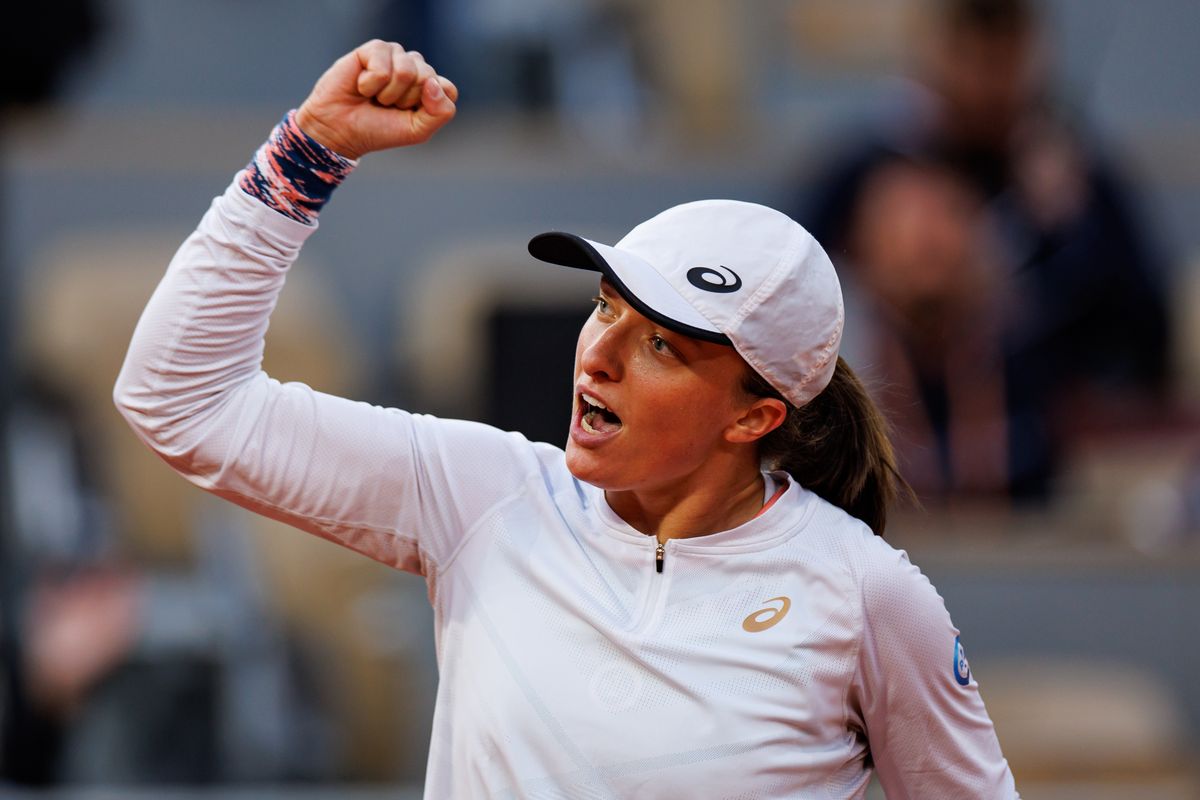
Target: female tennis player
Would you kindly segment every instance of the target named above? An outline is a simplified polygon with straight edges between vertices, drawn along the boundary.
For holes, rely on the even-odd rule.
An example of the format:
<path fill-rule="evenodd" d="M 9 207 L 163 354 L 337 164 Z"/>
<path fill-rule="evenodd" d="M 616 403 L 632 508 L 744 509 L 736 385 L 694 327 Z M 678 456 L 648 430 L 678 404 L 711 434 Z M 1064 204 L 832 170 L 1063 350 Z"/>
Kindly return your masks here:
<path fill-rule="evenodd" d="M 534 237 L 529 250 L 539 259 L 600 273 L 595 308 L 579 335 L 566 450 L 472 422 L 444 420 L 358 403 L 270 379 L 259 366 L 268 320 L 287 273 L 332 191 L 367 152 L 422 142 L 454 116 L 457 89 L 411 51 L 373 40 L 334 63 L 298 110 L 289 113 L 180 249 L 140 320 L 114 394 L 118 406 L 139 436 L 186 479 L 222 497 L 426 578 L 435 615 L 440 680 L 425 793 L 429 798 L 862 798 L 874 769 L 890 798 L 1008 798 L 1016 795 L 1012 778 L 943 602 L 916 567 L 879 537 L 898 482 L 882 421 L 838 352 L 844 309 L 836 276 L 822 248 L 796 222 L 763 206 L 719 199 L 679 205 L 639 225 L 613 247 L 561 232 Z"/>

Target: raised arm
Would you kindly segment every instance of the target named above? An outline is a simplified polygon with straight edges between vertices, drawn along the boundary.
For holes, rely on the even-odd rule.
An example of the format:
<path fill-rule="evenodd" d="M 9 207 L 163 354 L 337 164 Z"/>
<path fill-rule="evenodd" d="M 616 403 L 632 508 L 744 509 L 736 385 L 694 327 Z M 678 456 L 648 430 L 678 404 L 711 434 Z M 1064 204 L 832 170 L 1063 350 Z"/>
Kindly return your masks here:
<path fill-rule="evenodd" d="M 114 392 L 116 404 L 138 436 L 171 466 L 195 484 L 235 502 L 410 571 L 423 572 L 450 553 L 480 515 L 537 469 L 526 469 L 530 448 L 521 439 L 479 425 L 434 419 L 332 397 L 300 384 L 279 384 L 260 369 L 267 322 L 287 272 L 305 239 L 314 231 L 320 208 L 363 153 L 423 142 L 452 117 L 457 90 L 416 55 L 390 43 L 369 42 L 340 59 L 322 76 L 300 109 L 288 115 L 176 254 L 137 326 Z M 472 491 L 463 491 L 478 460 L 510 467 Z"/>

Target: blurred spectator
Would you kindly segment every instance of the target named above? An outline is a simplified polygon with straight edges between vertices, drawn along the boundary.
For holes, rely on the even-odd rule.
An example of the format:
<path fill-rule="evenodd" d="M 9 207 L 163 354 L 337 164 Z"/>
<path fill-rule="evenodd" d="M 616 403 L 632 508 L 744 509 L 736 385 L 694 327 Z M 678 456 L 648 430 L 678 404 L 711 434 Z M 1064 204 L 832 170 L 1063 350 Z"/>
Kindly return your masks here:
<path fill-rule="evenodd" d="M 896 253 L 880 229 L 903 227 L 904 222 L 880 217 L 900 213 L 935 244 L 950 244 L 936 232 L 961 227 L 963 202 L 949 195 L 974 192 L 997 238 L 989 249 L 1002 275 L 984 282 L 955 272 L 950 262 L 923 266 L 921 281 L 946 280 L 943 295 L 977 294 L 952 319 L 912 306 L 907 323 L 940 328 L 935 340 L 911 338 L 894 343 L 907 351 L 911 376 L 896 372 L 896 359 L 881 359 L 882 380 L 909 394 L 886 404 L 919 406 L 933 443 L 901 415 L 899 437 L 915 443 L 905 457 L 920 483 L 924 464 L 941 464 L 940 486 L 926 486 L 926 496 L 970 488 L 994 491 L 1019 500 L 1047 500 L 1062 455 L 1076 433 L 1129 421 L 1165 399 L 1171 357 L 1162 258 L 1143 228 L 1132 195 L 1097 146 L 1047 97 L 1048 49 L 1032 0 L 927 0 L 920 41 L 917 80 L 906 85 L 886 120 L 872 129 L 820 176 L 796 215 L 827 246 L 848 281 L 873 294 L 914 279 L 901 262 L 920 253 Z M 988 357 L 966 354 L 994 323 L 1000 368 L 991 376 L 982 369 Z M 980 417 L 993 402 L 982 395 L 1003 396 L 1003 442 L 992 443 L 997 427 L 959 424 Z M 940 165 L 942 178 L 926 170 L 895 170 L 898 159 Z M 1004 451 L 1005 470 L 986 479 L 982 464 Z M 954 379 L 949 364 L 955 360 L 970 363 L 969 378 Z M 927 364 L 942 363 L 945 374 L 931 382 Z M 918 207 L 943 219 L 915 221 Z M 961 358 L 937 349 L 952 342 Z M 888 306 L 894 298 L 876 295 L 872 301 Z M 963 187 L 948 190 L 950 173 Z M 897 197 L 914 192 L 913 206 Z M 954 385 L 973 388 L 967 397 Z M 932 262 L 950 253 L 929 254 Z"/>
<path fill-rule="evenodd" d="M 956 173 L 938 164 L 899 159 L 879 165 L 865 182 L 853 229 L 857 276 L 867 303 L 868 332 L 864 356 L 886 376 L 887 384 L 879 399 L 900 434 L 897 440 L 905 457 L 904 472 L 911 485 L 924 497 L 944 493 L 996 494 L 1007 489 L 1007 444 L 1000 332 L 1004 288 L 993 263 L 989 263 L 985 219 L 979 194 Z"/>
<path fill-rule="evenodd" d="M 0 240 L 0 778 L 36 782 L 47 780 L 58 752 L 59 726 L 52 705 L 59 700 L 67 702 L 105 671 L 111 658 L 91 650 L 100 657 L 88 663 L 80 662 L 72 674 L 62 673 L 44 682 L 35 670 L 46 648 L 31 647 L 21 638 L 28 593 L 37 592 L 15 535 L 16 506 L 22 499 L 13 488 L 14 474 L 23 468 L 16 460 L 18 430 L 15 422 L 19 387 L 11 344 L 16 295 L 6 243 Z M 6 9 L 6 29 L 11 32 L 0 52 L 0 146 L 3 142 L 13 115 L 46 103 L 58 92 L 71 70 L 92 49 L 103 26 L 102 16 L 93 0 L 60 0 L 41 4 L 20 3 Z M 49 600 L 54 591 L 46 583 L 40 612 L 56 619 L 70 618 L 80 603 L 55 604 Z M 115 598 L 123 592 L 118 585 L 90 582 L 72 596 L 77 599 L 89 595 Z M 78 506 L 70 502 L 54 509 L 61 520 Z M 9 200 L 0 196 L 0 212 Z"/>
<path fill-rule="evenodd" d="M 17 328 L 17 354 L 26 367 L 4 456 L 13 467 L 13 534 L 7 554 L 20 566 L 13 585 L 16 653 L 5 717 L 7 751 L 0 777 L 18 783 L 185 784 L 216 781 L 330 779 L 346 762 L 333 723 L 333 700 L 320 673 L 326 642 L 307 638 L 288 617 L 274 573 L 303 555 L 294 536 L 276 541 L 254 518 L 215 502 L 196 502 L 188 484 L 162 474 L 158 460 L 137 441 L 110 435 L 119 418 L 107 411 L 107 399 L 136 306 L 145 301 L 145 276 L 161 269 L 171 247 L 125 232 L 61 243 L 35 263 L 23 294 L 27 309 Z M 330 366 L 329 352 L 345 353 L 330 329 L 328 312 L 311 304 L 302 277 L 298 299 L 273 332 L 273 358 L 303 358 L 316 379 L 336 385 L 348 371 L 344 358 Z M 307 566 L 302 592 L 346 621 L 349 600 L 333 579 L 341 574 L 356 587 L 378 587 L 326 553 L 321 564 Z M 360 664 L 364 657 L 351 646 L 338 646 L 338 665 Z M 372 674 L 366 669 L 355 676 L 367 684 Z"/>
<path fill-rule="evenodd" d="M 144 591 L 138 576 L 123 563 L 112 524 L 112 510 L 103 490 L 93 442 L 77 400 L 41 373 L 22 372 L 14 382 L 19 387 L 10 410 L 10 430 L 3 455 L 11 468 L 13 534 L 4 555 L 20 568 L 9 578 L 16 649 L 8 678 L 9 701 L 5 709 L 4 759 L 0 764 L 0 776 L 17 783 L 48 784 L 62 780 L 77 729 L 88 724 L 94 699 L 110 690 L 112 680 L 126 668 L 139 639 Z M 152 693 L 140 686 L 136 703 L 154 702 Z"/>

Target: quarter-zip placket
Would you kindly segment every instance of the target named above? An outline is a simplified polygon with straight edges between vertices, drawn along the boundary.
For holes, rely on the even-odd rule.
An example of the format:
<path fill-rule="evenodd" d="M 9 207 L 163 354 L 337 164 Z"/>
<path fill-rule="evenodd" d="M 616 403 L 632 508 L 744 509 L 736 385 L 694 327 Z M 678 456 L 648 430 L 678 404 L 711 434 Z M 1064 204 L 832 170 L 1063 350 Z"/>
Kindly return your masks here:
<path fill-rule="evenodd" d="M 644 584 L 636 601 L 637 607 L 637 615 L 628 629 L 629 635 L 640 638 L 644 636 L 658 624 L 663 612 L 663 605 L 672 585 L 674 565 L 671 571 L 665 571 L 664 566 L 671 544 L 669 540 L 664 542 L 648 541 L 642 543 L 643 551 L 639 558 L 648 558 L 647 550 L 653 553 L 654 572 L 641 572 L 644 577 L 639 583 Z M 646 562 L 642 560 L 642 570 L 647 568 Z"/>

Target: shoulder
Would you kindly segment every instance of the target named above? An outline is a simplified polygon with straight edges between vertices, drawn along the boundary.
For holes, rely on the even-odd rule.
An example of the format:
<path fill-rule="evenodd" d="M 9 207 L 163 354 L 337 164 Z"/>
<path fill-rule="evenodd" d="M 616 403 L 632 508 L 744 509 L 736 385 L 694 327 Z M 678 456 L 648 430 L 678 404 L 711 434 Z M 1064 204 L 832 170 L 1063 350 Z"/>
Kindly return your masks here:
<path fill-rule="evenodd" d="M 918 607 L 930 610 L 945 608 L 942 600 L 928 579 L 910 559 L 906 551 L 895 547 L 876 534 L 863 522 L 836 506 L 806 491 L 805 505 L 810 506 L 809 518 L 800 539 L 806 548 L 821 554 L 842 566 L 857 587 L 860 601 L 868 615 L 891 608 Z"/>
<path fill-rule="evenodd" d="M 796 543 L 812 553 L 843 565 L 860 582 L 865 570 L 876 562 L 888 560 L 888 551 L 897 552 L 872 532 L 864 522 L 807 489 L 797 486 L 797 502 L 793 504 L 794 514 L 802 521 L 800 535 L 795 539 Z"/>

